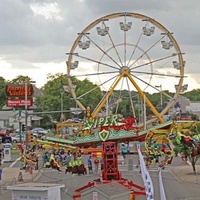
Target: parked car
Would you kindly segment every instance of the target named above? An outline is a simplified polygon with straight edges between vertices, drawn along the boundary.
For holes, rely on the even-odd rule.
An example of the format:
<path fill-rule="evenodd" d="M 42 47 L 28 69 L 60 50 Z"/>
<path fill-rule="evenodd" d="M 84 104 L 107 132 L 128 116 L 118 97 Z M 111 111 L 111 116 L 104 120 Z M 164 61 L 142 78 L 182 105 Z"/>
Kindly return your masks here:
<path fill-rule="evenodd" d="M 37 127 L 35 129 L 34 127 L 31 131 L 33 135 L 33 133 L 44 134 L 48 134 L 49 131 L 41 127 Z"/>
<path fill-rule="evenodd" d="M 34 140 L 34 138 L 42 140 L 45 140 L 46 138 L 46 134 L 32 133 L 32 137 Z"/>
<path fill-rule="evenodd" d="M 19 133 L 19 129 L 18 127 L 15 131 L 15 133 Z"/>
<path fill-rule="evenodd" d="M 11 137 L 12 138 L 12 142 L 15 143 L 20 143 L 20 135 L 16 135 Z M 21 141 L 24 142 L 26 140 L 25 135 L 21 135 Z"/>
<path fill-rule="evenodd" d="M 0 131 L 0 136 L 5 137 L 3 136 L 8 136 L 10 133 L 11 132 L 7 129 L 1 128 Z"/>
<path fill-rule="evenodd" d="M 36 138 L 40 137 L 39 136 L 39 134 L 35 132 L 30 134 L 32 135 L 32 136 Z"/>

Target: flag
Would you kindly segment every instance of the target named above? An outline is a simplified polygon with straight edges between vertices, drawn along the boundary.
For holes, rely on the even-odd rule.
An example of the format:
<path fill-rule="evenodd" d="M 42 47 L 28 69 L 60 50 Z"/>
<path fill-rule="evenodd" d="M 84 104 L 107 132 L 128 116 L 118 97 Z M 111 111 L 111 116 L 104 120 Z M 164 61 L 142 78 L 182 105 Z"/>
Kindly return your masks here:
<path fill-rule="evenodd" d="M 143 156 L 140 150 L 140 146 L 138 144 L 138 152 L 140 165 L 141 173 L 142 178 L 144 183 L 145 189 L 147 200 L 154 200 L 154 193 L 153 184 L 149 173 L 146 167 Z"/>
<path fill-rule="evenodd" d="M 161 172 L 162 168 L 160 168 L 158 169 L 159 173 L 159 183 L 160 195 L 160 199 L 162 200 L 166 200 L 165 192 L 162 179 L 162 173 Z"/>

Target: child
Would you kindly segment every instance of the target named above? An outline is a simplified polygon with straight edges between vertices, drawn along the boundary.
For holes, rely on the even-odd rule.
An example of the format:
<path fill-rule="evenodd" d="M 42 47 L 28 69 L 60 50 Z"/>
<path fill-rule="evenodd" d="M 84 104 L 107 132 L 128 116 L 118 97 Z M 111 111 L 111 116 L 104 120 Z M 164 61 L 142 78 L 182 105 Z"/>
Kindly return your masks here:
<path fill-rule="evenodd" d="M 22 172 L 19 172 L 18 179 L 19 182 L 23 182 L 24 181 L 23 178 Z"/>

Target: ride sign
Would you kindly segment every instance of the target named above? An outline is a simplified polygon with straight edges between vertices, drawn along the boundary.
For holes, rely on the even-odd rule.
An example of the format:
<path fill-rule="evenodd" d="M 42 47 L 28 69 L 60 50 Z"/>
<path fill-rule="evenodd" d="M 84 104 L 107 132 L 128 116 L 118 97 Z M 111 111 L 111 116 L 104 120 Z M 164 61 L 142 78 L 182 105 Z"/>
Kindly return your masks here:
<path fill-rule="evenodd" d="M 94 119 L 91 121 L 87 120 L 85 123 L 85 127 L 82 129 L 87 129 L 96 128 L 101 126 L 105 126 L 118 125 L 118 121 L 119 117 L 118 115 L 110 115 L 112 116 L 103 117 L 97 118 L 99 119 Z"/>

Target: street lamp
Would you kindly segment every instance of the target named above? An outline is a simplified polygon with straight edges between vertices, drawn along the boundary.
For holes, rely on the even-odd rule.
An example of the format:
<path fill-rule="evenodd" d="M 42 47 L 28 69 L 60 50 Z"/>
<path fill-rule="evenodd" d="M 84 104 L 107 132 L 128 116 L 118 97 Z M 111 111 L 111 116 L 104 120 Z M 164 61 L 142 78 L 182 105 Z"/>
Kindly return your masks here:
<path fill-rule="evenodd" d="M 61 105 L 61 121 L 65 120 L 64 119 L 63 108 L 63 92 L 61 92 L 61 103 L 60 101 Z"/>
<path fill-rule="evenodd" d="M 163 102 L 162 89 L 162 83 L 161 85 L 157 85 L 154 87 L 159 88 L 160 88 L 160 100 L 161 110 L 163 106 Z"/>
<path fill-rule="evenodd" d="M 27 115 L 28 103 L 27 102 L 28 98 L 28 94 L 26 93 L 28 93 L 27 89 L 28 89 L 27 85 L 28 87 L 28 82 L 31 83 L 37 83 L 34 81 L 28 81 L 26 78 L 25 80 L 25 134 L 26 138 L 25 136 L 26 140 L 26 151 L 28 148 L 28 141 L 27 132 L 28 130 L 27 125 L 27 121 L 28 113 Z"/>

